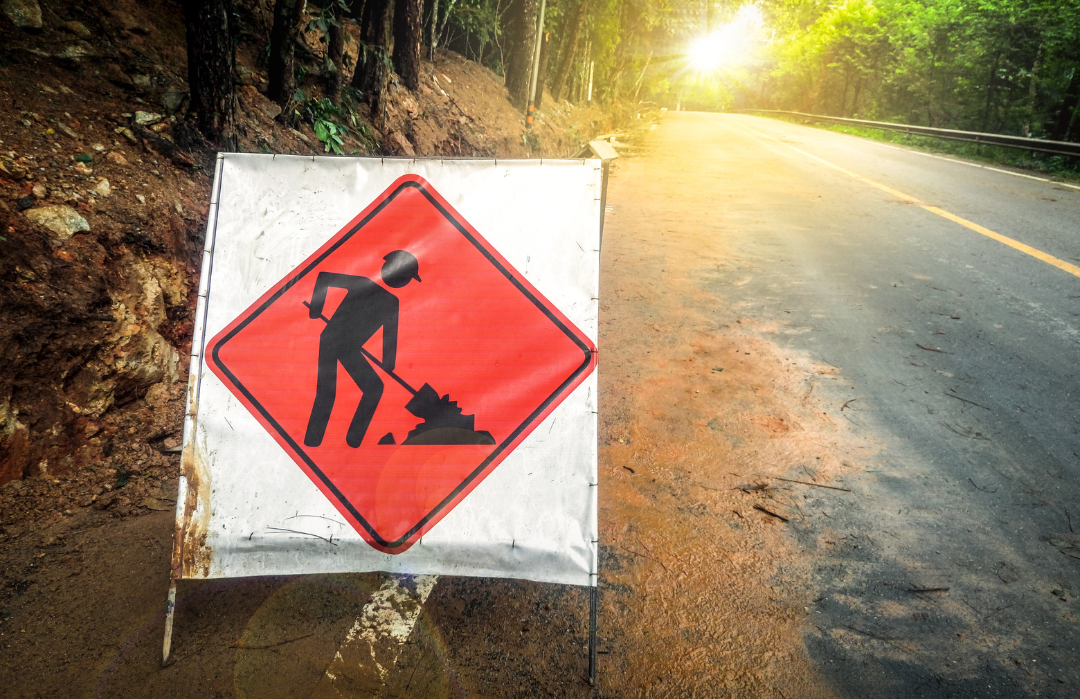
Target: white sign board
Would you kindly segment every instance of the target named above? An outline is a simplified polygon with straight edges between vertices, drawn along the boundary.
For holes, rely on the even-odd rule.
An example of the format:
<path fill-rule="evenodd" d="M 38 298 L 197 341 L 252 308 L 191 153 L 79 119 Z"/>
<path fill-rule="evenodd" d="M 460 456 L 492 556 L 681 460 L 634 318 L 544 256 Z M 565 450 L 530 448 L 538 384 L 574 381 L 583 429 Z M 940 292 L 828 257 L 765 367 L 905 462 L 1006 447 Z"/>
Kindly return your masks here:
<path fill-rule="evenodd" d="M 173 568 L 173 578 L 374 571 L 504 577 L 595 586 L 597 565 L 596 364 L 601 173 L 600 160 L 421 160 L 224 154 L 219 157 L 209 217 L 193 343 Z"/>

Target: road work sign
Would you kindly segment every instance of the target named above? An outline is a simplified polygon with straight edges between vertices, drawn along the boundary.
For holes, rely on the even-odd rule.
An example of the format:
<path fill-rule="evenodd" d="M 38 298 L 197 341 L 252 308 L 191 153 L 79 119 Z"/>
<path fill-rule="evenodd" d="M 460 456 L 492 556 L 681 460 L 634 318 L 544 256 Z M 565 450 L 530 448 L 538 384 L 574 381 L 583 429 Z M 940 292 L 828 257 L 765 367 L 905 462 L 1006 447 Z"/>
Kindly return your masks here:
<path fill-rule="evenodd" d="M 226 154 L 219 159 L 210 214 L 193 349 L 173 573 L 176 578 L 383 570 L 398 573 L 503 576 L 582 585 L 596 584 L 596 355 L 601 178 L 599 161 L 460 161 L 323 158 Z"/>

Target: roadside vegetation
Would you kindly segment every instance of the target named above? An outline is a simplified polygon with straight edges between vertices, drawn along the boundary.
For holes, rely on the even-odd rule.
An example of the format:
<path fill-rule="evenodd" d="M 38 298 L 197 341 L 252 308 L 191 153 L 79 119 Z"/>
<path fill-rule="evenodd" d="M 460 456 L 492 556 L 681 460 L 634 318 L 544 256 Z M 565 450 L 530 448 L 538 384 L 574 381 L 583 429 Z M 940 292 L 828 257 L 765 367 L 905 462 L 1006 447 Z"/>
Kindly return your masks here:
<path fill-rule="evenodd" d="M 732 106 L 773 109 L 1060 140 L 1080 139 L 1080 2 L 1076 0 L 982 0 L 973 3 L 954 0 L 849 0 L 832 4 L 810 0 L 770 0 L 761 4 L 764 22 L 774 30 L 761 61 L 746 72 L 747 82 L 735 92 Z"/>

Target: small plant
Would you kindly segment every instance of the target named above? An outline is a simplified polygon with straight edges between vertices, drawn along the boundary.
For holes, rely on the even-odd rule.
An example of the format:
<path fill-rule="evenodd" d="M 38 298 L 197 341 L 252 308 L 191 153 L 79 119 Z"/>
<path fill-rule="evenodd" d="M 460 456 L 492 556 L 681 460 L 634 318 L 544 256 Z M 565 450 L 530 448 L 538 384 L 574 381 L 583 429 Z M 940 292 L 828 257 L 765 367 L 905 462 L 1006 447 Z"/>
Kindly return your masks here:
<path fill-rule="evenodd" d="M 297 116 L 311 124 L 317 139 L 324 145 L 324 151 L 344 155 L 344 138 L 349 135 L 349 128 L 344 122 L 348 121 L 355 126 L 356 122 L 355 114 L 350 110 L 343 111 L 336 106 L 327 98 L 315 99 L 307 99 L 305 94 L 298 89 L 293 99 L 300 104 L 300 108 L 293 111 Z"/>

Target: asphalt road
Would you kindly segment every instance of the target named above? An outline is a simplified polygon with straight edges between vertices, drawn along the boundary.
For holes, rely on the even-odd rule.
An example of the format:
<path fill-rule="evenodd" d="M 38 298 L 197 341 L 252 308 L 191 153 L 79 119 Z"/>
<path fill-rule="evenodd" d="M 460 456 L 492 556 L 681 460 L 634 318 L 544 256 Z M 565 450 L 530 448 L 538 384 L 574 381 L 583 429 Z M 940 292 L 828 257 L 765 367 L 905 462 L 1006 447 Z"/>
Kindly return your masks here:
<path fill-rule="evenodd" d="M 823 381 L 819 393 L 877 453 L 863 471 L 845 481 L 856 497 L 830 513 L 833 534 L 824 546 L 819 532 L 804 532 L 801 543 L 814 560 L 816 596 L 806 638 L 810 657 L 840 694 L 848 696 L 1012 697 L 1080 695 L 1076 597 L 1080 592 L 1080 554 L 1069 534 L 1080 526 L 1080 268 L 1080 189 L 805 127 L 750 116 L 677 113 L 664 118 L 662 148 L 684 153 L 687 172 L 695 173 L 685 201 L 713 212 L 700 235 L 721 235 L 738 246 L 739 265 L 718 272 L 710 289 L 759 326 L 778 326 L 777 343 L 838 368 L 836 381 Z M 988 235 L 993 232 L 1034 249 L 1025 253 Z M 741 172 L 738 188 L 716 187 Z"/>

